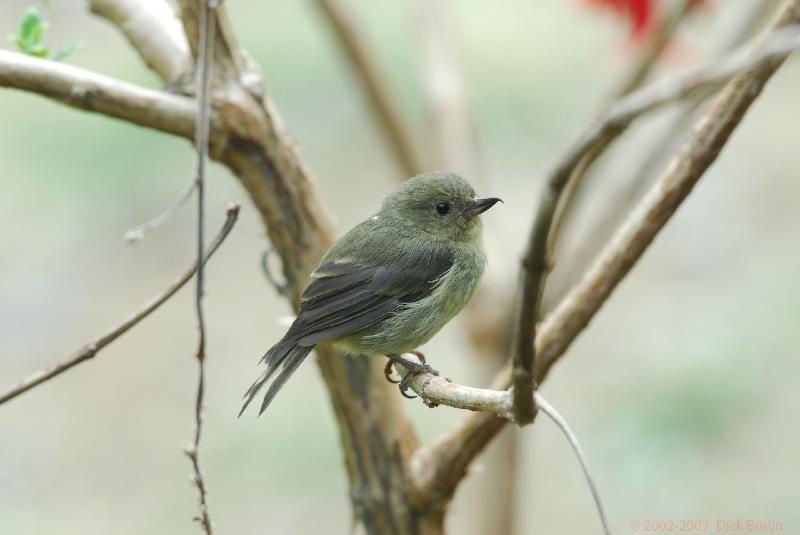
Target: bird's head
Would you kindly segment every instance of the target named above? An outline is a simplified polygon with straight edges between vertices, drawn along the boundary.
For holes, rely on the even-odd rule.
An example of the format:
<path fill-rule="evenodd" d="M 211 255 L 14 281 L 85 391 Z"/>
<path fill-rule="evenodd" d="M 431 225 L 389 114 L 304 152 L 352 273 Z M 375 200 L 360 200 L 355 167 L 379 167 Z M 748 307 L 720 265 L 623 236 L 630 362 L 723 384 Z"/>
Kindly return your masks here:
<path fill-rule="evenodd" d="M 416 231 L 437 239 L 472 240 L 479 236 L 480 229 L 479 215 L 501 200 L 495 197 L 479 198 L 466 180 L 457 175 L 438 171 L 423 173 L 407 180 L 386 198 L 378 216 L 387 217 L 401 225 L 410 227 Z"/>

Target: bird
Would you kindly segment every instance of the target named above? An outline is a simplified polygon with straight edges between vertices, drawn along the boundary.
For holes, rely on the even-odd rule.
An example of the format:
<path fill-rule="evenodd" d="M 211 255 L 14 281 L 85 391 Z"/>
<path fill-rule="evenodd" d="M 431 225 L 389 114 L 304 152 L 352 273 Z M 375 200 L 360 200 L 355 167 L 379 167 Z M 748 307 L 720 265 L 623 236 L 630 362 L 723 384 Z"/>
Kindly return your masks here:
<path fill-rule="evenodd" d="M 456 174 L 433 171 L 420 174 L 405 181 L 385 198 L 379 211 L 354 227 L 334 243 L 311 274 L 309 283 L 301 297 L 296 317 L 286 333 L 260 360 L 267 367 L 245 394 L 240 416 L 262 388 L 269 385 L 261 402 L 260 416 L 318 342 L 328 341 L 345 354 L 389 357 L 386 368 L 387 380 L 394 361 L 410 371 L 399 386 L 405 397 L 409 379 L 419 372 L 439 373 L 426 363 L 420 352 L 421 364 L 402 357 L 428 341 L 465 306 L 475 292 L 486 265 L 486 256 L 483 248 L 480 215 L 502 200 L 496 197 L 479 198 L 468 181 Z"/>

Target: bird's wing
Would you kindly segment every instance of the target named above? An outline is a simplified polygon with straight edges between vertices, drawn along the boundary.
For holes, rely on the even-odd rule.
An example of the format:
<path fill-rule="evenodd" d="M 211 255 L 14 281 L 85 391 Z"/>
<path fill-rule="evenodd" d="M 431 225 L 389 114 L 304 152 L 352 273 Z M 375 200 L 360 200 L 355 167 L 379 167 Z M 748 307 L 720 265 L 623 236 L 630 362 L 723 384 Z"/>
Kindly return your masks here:
<path fill-rule="evenodd" d="M 431 294 L 453 263 L 452 255 L 445 249 L 426 256 L 423 261 L 399 269 L 346 258 L 328 262 L 320 266 L 312 275 L 312 281 L 303 294 L 297 318 L 285 338 L 301 346 L 311 346 L 323 340 L 334 338 L 363 329 L 390 316 L 405 304 L 419 300 Z"/>

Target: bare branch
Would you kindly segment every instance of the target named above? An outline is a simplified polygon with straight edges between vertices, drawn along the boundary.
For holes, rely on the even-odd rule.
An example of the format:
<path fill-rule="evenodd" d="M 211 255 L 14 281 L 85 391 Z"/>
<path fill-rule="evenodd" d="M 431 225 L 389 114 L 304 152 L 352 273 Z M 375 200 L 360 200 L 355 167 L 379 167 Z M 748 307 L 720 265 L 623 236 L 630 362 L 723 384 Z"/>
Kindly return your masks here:
<path fill-rule="evenodd" d="M 207 493 L 199 458 L 200 445 L 203 421 L 202 414 L 205 382 L 206 334 L 203 304 L 204 284 L 203 254 L 204 248 L 205 222 L 206 163 L 209 146 L 210 112 L 210 85 L 216 21 L 215 12 L 216 0 L 199 0 L 203 3 L 200 11 L 197 65 L 196 73 L 197 117 L 195 128 L 196 166 L 196 186 L 198 203 L 197 220 L 197 269 L 195 303 L 199 334 L 196 356 L 198 363 L 198 379 L 194 412 L 194 439 L 191 447 L 185 451 L 191 462 L 193 470 L 193 479 L 198 491 L 200 515 L 197 519 L 206 535 L 212 535 L 212 525 L 209 514 Z"/>
<path fill-rule="evenodd" d="M 262 272 L 267 280 L 273 288 L 277 294 L 290 300 L 293 294 L 293 290 L 287 281 L 281 279 L 273 273 L 273 271 L 270 265 L 270 258 L 273 254 L 274 251 L 271 245 L 268 244 L 266 248 L 262 251 L 261 260 L 261 264 Z"/>
<path fill-rule="evenodd" d="M 699 90 L 717 86 L 742 71 L 780 61 L 800 45 L 800 28 L 793 26 L 775 30 L 753 53 L 735 55 L 720 62 L 679 77 L 650 85 L 629 94 L 613 104 L 568 152 L 566 156 L 550 174 L 543 192 L 522 262 L 521 282 L 512 351 L 514 366 L 512 377 L 515 393 L 515 416 L 518 423 L 523 424 L 533 420 L 533 408 L 530 401 L 530 392 L 533 387 L 534 347 L 533 343 L 542 295 L 552 261 L 549 257 L 551 231 L 566 184 L 587 155 L 592 153 L 599 146 L 604 146 L 637 117 L 666 103 L 693 95 Z"/>
<path fill-rule="evenodd" d="M 445 377 L 426 373 L 418 373 L 409 380 L 409 385 L 422 399 L 429 406 L 445 405 L 450 407 L 472 411 L 493 413 L 507 420 L 514 421 L 512 396 L 508 389 L 496 389 L 478 388 L 457 384 Z M 409 373 L 402 365 L 396 364 L 394 366 L 398 374 L 404 379 Z M 403 358 L 414 362 L 421 362 L 417 355 L 411 353 L 403 354 Z"/>
<path fill-rule="evenodd" d="M 41 371 L 23 381 L 0 396 L 0 405 L 33 388 L 57 376 L 84 361 L 91 359 L 104 348 L 157 309 L 187 283 L 196 274 L 197 266 L 193 266 L 165 290 L 153 298 L 139 311 L 107 333 L 95 339 L 87 344 L 68 358 L 47 369 Z M 236 222 L 240 208 L 240 204 L 231 204 L 228 208 L 226 221 L 206 253 L 204 262 L 208 260 L 216 251 L 228 235 Z"/>
<path fill-rule="evenodd" d="M 94 112 L 125 120 L 138 125 L 152 128 L 168 133 L 191 139 L 194 127 L 195 105 L 193 100 L 185 97 L 148 89 L 66 64 L 33 57 L 19 53 L 0 50 L 0 87 L 7 87 L 37 93 L 72 107 Z"/>
<path fill-rule="evenodd" d="M 185 33 L 172 7 L 165 0 L 87 0 L 91 12 L 107 20 L 120 29 L 134 49 L 138 51 L 145 63 L 167 83 L 176 83 L 190 73 L 192 68 L 191 56 Z"/>
<path fill-rule="evenodd" d="M 410 387 L 430 406 L 445 404 L 451 407 L 493 414 L 508 421 L 514 421 L 514 394 L 509 390 L 503 390 L 476 388 L 457 384 L 443 377 L 430 374 L 418 374 L 410 379 Z M 550 403 L 538 392 L 534 391 L 531 396 L 531 402 L 555 422 L 562 431 L 575 452 L 593 496 L 597 510 L 606 534 L 610 533 L 599 493 L 588 466 L 588 462 L 577 438 L 566 421 Z M 402 356 L 413 362 L 421 362 L 417 354 L 409 353 Z M 400 365 L 395 365 L 397 372 L 404 378 L 408 375 L 408 371 Z"/>
<path fill-rule="evenodd" d="M 406 176 L 414 176 L 422 170 L 422 166 L 415 153 L 412 134 L 402 119 L 402 114 L 395 106 L 396 99 L 391 96 L 387 86 L 383 81 L 375 62 L 368 52 L 368 48 L 356 17 L 348 5 L 347 7 L 343 0 L 316 0 L 322 12 L 329 21 L 346 56 L 362 84 L 369 103 L 397 162 Z"/>
<path fill-rule="evenodd" d="M 534 368 L 534 379 L 539 382 L 544 380 L 552 366 L 582 331 L 660 231 L 706 170 L 716 159 L 731 134 L 772 75 L 789 55 L 789 47 L 781 53 L 769 54 L 754 53 L 754 61 L 741 66 L 748 69 L 729 82 L 724 90 L 694 128 L 692 134 L 673 158 L 669 166 L 609 242 L 581 281 L 562 301 L 552 314 L 543 321 L 536 335 L 537 361 Z M 476 413 L 429 448 L 420 451 L 415 460 L 424 493 L 434 496 L 449 496 L 473 459 L 506 422 L 491 413 Z M 798 23 L 800 19 L 800 0 L 788 0 L 771 28 Z M 493 383 L 492 389 L 505 389 L 511 385 L 511 365 L 505 365 Z M 446 394 L 437 398 L 438 403 L 447 404 Z M 427 377 L 414 378 L 412 387 Z"/>

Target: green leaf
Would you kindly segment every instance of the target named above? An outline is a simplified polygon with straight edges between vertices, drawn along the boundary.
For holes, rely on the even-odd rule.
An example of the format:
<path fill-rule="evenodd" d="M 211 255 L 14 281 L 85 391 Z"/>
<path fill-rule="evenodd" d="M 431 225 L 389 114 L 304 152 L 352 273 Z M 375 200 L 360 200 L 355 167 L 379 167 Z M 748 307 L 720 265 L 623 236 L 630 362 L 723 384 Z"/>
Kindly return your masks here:
<path fill-rule="evenodd" d="M 22 39 L 27 40 L 31 38 L 37 30 L 42 26 L 43 22 L 40 16 L 37 8 L 32 6 L 27 9 L 21 22 L 20 29 L 20 34 Z"/>
<path fill-rule="evenodd" d="M 10 36 L 11 41 L 17 45 L 18 49 L 27 54 L 39 57 L 48 57 L 48 51 L 43 42 L 43 38 L 48 26 L 42 19 L 36 7 L 30 7 L 25 13 L 20 24 L 20 36 Z"/>
<path fill-rule="evenodd" d="M 61 61 L 69 56 L 75 52 L 85 48 L 86 44 L 82 42 L 76 42 L 62 48 L 55 53 L 52 58 L 55 61 Z"/>

